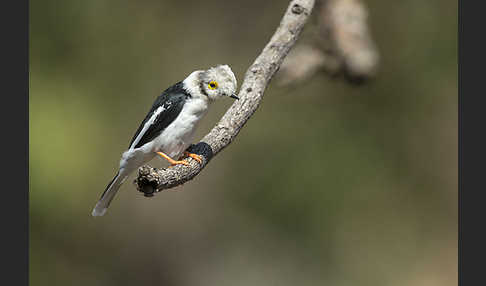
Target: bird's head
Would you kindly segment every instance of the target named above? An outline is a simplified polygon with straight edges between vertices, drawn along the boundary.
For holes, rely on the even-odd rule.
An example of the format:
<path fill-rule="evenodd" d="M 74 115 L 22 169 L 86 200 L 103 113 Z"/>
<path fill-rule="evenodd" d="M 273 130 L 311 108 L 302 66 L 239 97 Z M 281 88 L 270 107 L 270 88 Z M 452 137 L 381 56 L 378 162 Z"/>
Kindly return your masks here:
<path fill-rule="evenodd" d="M 227 65 L 219 65 L 199 73 L 198 79 L 200 91 L 205 95 L 211 100 L 215 100 L 225 96 L 237 99 L 239 98 L 236 95 L 237 83 L 236 78 L 230 67 Z"/>

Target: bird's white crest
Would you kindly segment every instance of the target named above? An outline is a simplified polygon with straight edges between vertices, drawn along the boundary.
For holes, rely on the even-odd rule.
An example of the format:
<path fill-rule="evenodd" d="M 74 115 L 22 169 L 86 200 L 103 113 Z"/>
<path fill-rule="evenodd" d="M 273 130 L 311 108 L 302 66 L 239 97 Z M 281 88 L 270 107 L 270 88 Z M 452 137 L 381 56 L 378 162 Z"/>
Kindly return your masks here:
<path fill-rule="evenodd" d="M 193 72 L 183 81 L 184 87 L 192 96 L 205 97 L 211 100 L 215 100 L 225 96 L 231 96 L 235 94 L 237 86 L 237 81 L 235 76 L 231 69 L 228 65 L 219 65 L 215 67 L 212 67 L 205 71 L 201 70 Z M 210 86 L 214 83 L 214 87 Z"/>

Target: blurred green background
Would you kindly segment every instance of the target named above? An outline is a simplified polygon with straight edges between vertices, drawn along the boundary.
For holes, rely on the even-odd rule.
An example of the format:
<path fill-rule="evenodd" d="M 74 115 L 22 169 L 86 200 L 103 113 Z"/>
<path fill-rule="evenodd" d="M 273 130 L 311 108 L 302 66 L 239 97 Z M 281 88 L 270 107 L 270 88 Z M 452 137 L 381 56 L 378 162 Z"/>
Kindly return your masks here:
<path fill-rule="evenodd" d="M 261 105 L 233 143 L 215 158 L 196 179 L 178 188 L 146 198 L 131 184 L 135 173 L 122 188 L 105 217 L 95 219 L 90 215 L 92 208 L 117 169 L 120 156 L 154 100 L 164 89 L 196 70 L 222 63 L 232 66 L 240 84 L 246 70 L 270 38 L 288 5 L 288 1 L 186 1 L 44 0 L 30 3 L 30 285 L 393 285 L 457 285 L 457 0 L 367 1 L 372 35 L 380 50 L 381 64 L 377 78 L 363 87 L 351 86 L 341 79 L 317 76 L 292 91 L 270 83 Z M 216 103 L 197 132 L 196 141 L 207 133 L 233 101 L 223 100 Z M 151 164 L 158 167 L 166 166 L 157 158 Z"/>

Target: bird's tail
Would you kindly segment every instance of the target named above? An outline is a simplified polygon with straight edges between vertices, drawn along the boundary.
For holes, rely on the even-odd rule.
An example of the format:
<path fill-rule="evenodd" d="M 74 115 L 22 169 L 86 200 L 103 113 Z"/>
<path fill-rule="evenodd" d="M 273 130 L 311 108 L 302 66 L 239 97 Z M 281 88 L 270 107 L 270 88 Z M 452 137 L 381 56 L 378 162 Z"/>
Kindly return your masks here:
<path fill-rule="evenodd" d="M 126 172 L 121 172 L 121 169 L 110 182 L 97 203 L 92 212 L 92 216 L 102 216 L 106 213 L 107 209 L 120 187 L 128 176 Z"/>

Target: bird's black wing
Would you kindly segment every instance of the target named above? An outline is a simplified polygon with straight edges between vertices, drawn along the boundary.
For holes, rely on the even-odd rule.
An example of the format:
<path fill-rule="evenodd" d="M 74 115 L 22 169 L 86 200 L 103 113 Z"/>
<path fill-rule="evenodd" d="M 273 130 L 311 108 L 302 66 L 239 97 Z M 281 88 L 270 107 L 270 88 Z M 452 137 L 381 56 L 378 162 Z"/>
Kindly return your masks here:
<path fill-rule="evenodd" d="M 149 112 L 137 130 L 130 143 L 129 148 L 130 148 L 136 139 L 141 135 L 141 137 L 133 148 L 138 148 L 149 142 L 155 138 L 171 123 L 175 120 L 180 113 L 186 101 L 190 96 L 187 91 L 182 88 L 182 82 L 180 82 L 166 90 L 157 98 Z M 160 106 L 163 110 L 155 118 L 151 124 L 150 122 L 152 117 L 156 114 Z M 150 124 L 147 128 L 143 128 L 148 124 Z"/>

